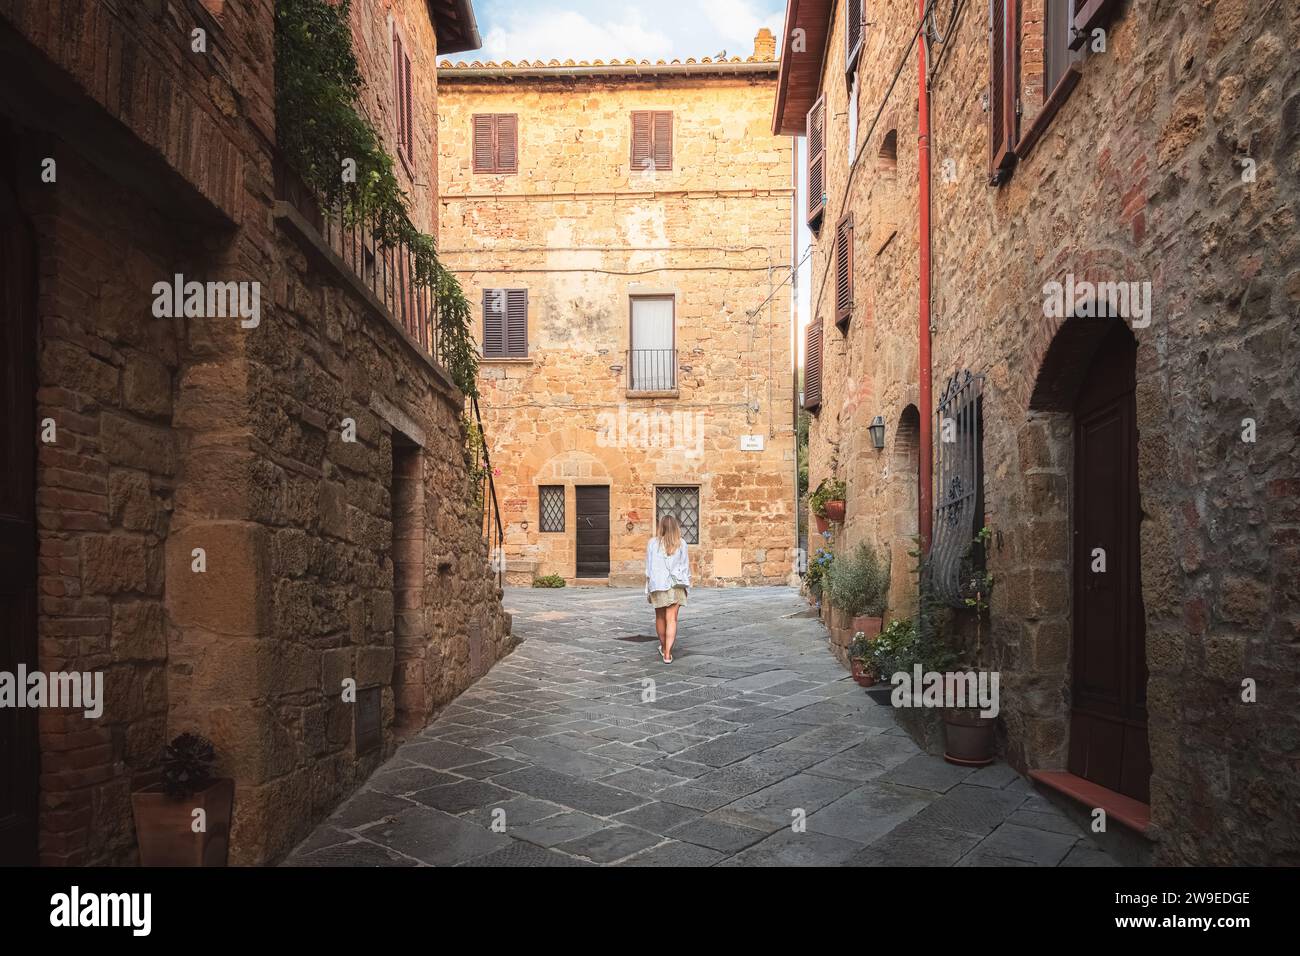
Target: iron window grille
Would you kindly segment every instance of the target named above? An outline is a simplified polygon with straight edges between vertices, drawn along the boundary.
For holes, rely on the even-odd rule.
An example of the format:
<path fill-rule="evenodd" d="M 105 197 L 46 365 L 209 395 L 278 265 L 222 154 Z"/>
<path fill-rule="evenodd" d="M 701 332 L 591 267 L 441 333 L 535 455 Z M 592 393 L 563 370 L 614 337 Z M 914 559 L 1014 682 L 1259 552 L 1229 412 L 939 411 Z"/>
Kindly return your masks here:
<path fill-rule="evenodd" d="M 563 486 L 540 486 L 539 491 L 539 531 L 544 532 L 563 532 L 565 528 L 565 490 Z"/>
<path fill-rule="evenodd" d="M 680 524 L 683 539 L 689 544 L 699 544 L 699 488 L 691 486 L 663 486 L 656 488 L 656 527 L 660 518 L 667 514 L 674 516 Z"/>
<path fill-rule="evenodd" d="M 947 384 L 936 409 L 936 478 L 933 537 L 929 558 L 930 585 L 936 599 L 951 607 L 965 608 L 974 594 L 970 583 L 983 573 L 983 548 L 976 548 L 976 533 L 983 520 L 982 397 L 983 375 L 974 375 L 968 370 L 954 374 Z"/>

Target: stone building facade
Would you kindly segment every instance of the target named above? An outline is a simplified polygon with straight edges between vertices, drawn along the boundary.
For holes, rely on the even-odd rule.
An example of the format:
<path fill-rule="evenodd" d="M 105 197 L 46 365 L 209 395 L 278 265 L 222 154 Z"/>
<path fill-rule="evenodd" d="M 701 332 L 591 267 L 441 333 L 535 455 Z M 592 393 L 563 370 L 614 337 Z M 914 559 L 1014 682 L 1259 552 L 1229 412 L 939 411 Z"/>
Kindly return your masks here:
<path fill-rule="evenodd" d="M 807 136 L 810 110 L 823 110 L 825 204 L 814 243 L 811 320 L 821 338 L 819 388 L 811 396 L 810 487 L 833 473 L 848 483 L 846 524 L 834 530 L 837 553 L 867 539 L 891 559 L 890 617 L 915 611 L 913 544 L 929 518 L 933 548 L 964 548 L 986 526 L 991 608 L 979 625 L 986 665 L 1001 672 L 1000 750 L 1015 767 L 1144 834 L 1157 862 L 1170 864 L 1293 863 L 1300 859 L 1295 743 L 1300 732 L 1297 465 L 1300 245 L 1297 217 L 1300 8 L 1259 1 L 1074 3 L 1033 0 L 935 6 L 929 30 L 930 375 L 920 370 L 921 222 L 917 4 L 912 0 L 789 0 L 786 45 L 802 30 L 808 54 L 785 57 L 773 121 L 776 132 Z M 968 651 L 977 626 L 974 611 L 955 611 Z M 924 456 L 934 461 L 933 508 L 919 482 Z M 887 425 L 884 449 L 875 449 L 868 427 L 878 414 Z M 848 315 L 836 306 L 841 262 L 848 273 Z M 971 386 L 945 405 L 954 375 Z M 944 444 L 944 419 L 959 423 L 957 441 Z"/>
<path fill-rule="evenodd" d="M 795 486 L 788 289 L 792 188 L 791 146 L 767 127 L 777 65 L 770 31 L 761 32 L 752 58 L 721 61 L 440 64 L 441 251 L 475 303 L 484 352 L 480 378 L 504 512 L 508 581 L 527 585 L 538 575 L 639 586 L 644 580 L 644 553 L 658 514 L 667 509 L 685 518 L 697 585 L 786 583 L 793 569 Z"/>
<path fill-rule="evenodd" d="M 432 351 L 387 309 L 372 280 L 332 251 L 323 223 L 290 199 L 275 148 L 274 3 L 183 0 L 47 5 L 0 1 L 0 70 L 6 303 L 20 319 L 6 327 L 4 432 L 5 636 L 0 666 L 103 674 L 103 713 L 89 718 L 79 710 L 6 711 L 5 787 L 0 814 L 4 858 L 55 864 L 130 863 L 136 856 L 130 793 L 151 778 L 164 742 L 187 730 L 215 743 L 219 773 L 236 781 L 230 861 L 248 864 L 276 860 L 384 760 L 400 735 L 421 724 L 508 650 L 510 641 L 464 451 L 463 398 Z M 350 24 L 367 86 L 363 108 L 389 144 L 395 143 L 394 33 L 414 59 L 412 137 L 397 166 L 419 228 L 436 231 L 436 50 L 473 48 L 478 39 L 467 2 L 353 0 Z M 239 283 L 258 308 L 236 315 L 159 314 L 154 286 L 179 274 L 187 281 Z M 347 678 L 359 688 L 355 705 L 342 699 Z"/>

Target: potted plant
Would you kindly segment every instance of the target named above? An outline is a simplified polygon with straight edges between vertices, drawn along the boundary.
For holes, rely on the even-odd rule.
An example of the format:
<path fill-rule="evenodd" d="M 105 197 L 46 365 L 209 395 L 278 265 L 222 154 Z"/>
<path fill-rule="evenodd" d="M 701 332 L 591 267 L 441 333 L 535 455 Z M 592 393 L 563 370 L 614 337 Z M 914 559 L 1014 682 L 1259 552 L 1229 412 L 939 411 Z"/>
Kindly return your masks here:
<path fill-rule="evenodd" d="M 132 806 L 142 866 L 172 866 L 209 867 L 226 865 L 233 803 L 234 779 L 214 777 L 215 751 L 210 741 L 195 734 L 183 733 L 171 741 L 162 751 L 160 777 L 158 781 L 132 793 Z"/>
<path fill-rule="evenodd" d="M 818 532 L 826 532 L 829 528 L 829 522 L 833 521 L 839 523 L 843 522 L 845 515 L 845 501 L 846 487 L 844 481 L 832 478 L 822 480 L 817 489 L 809 497 L 809 504 L 817 520 Z"/>
<path fill-rule="evenodd" d="M 848 647 L 848 655 L 850 660 L 852 676 L 855 682 L 866 689 L 877 683 L 877 674 L 871 647 L 872 639 L 859 630 L 854 636 Z"/>
<path fill-rule="evenodd" d="M 982 716 L 978 707 L 947 708 L 944 713 L 945 747 L 944 760 L 957 765 L 971 767 L 986 766 L 994 761 L 996 718 Z M 975 612 L 975 643 L 969 666 L 962 669 L 975 672 L 978 680 L 982 670 L 982 625 L 989 606 L 987 602 L 993 586 L 993 576 L 986 571 L 985 550 L 991 531 L 984 526 L 975 537 L 963 563 L 960 593 L 967 607 Z"/>
<path fill-rule="evenodd" d="M 808 592 L 810 603 L 820 606 L 821 602 L 826 575 L 834 559 L 833 553 L 825 548 L 819 548 L 809 563 L 804 576 L 804 582 Z"/>
<path fill-rule="evenodd" d="M 870 640 L 880 632 L 889 577 L 888 567 L 881 562 L 874 549 L 868 542 L 862 542 L 849 557 L 843 558 L 832 566 L 827 576 L 830 602 L 846 616 L 843 626 L 852 632 L 862 631 Z"/>
<path fill-rule="evenodd" d="M 890 682 L 892 675 L 900 671 L 910 672 L 913 663 L 919 657 L 916 627 L 910 619 L 895 619 L 871 642 L 872 666 L 878 678 L 878 684 L 868 689 L 868 694 L 877 704 L 890 705 L 893 686 Z"/>

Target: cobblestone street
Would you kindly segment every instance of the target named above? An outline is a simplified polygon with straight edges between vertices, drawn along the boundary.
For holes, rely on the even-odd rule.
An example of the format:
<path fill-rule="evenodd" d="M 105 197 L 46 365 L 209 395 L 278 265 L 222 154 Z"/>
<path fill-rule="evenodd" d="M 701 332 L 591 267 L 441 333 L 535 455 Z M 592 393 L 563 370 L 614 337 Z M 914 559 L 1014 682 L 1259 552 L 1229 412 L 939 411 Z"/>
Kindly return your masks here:
<path fill-rule="evenodd" d="M 972 772 L 923 753 L 895 723 L 890 707 L 875 704 L 832 659 L 819 621 L 791 615 L 807 608 L 791 588 L 694 590 L 684 610 L 674 664 L 659 662 L 652 617 L 641 591 L 600 589 L 508 589 L 505 603 L 524 642 L 410 742 L 287 859 L 293 865 L 413 866 L 420 865 L 554 866 L 989 865 L 1115 865 L 1075 824 L 1004 764 Z M 646 677 L 654 680 L 654 701 L 643 702 Z"/>

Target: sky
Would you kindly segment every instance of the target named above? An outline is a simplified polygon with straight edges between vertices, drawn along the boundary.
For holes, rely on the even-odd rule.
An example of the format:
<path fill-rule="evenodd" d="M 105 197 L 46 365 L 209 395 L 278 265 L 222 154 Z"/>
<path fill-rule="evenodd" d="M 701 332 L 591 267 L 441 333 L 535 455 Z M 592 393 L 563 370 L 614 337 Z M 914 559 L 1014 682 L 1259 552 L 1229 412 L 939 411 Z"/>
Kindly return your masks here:
<path fill-rule="evenodd" d="M 725 50 L 728 56 L 752 56 L 754 35 L 765 25 L 778 37 L 783 26 L 785 0 L 646 0 L 642 3 L 623 4 L 602 0 L 474 0 L 473 6 L 484 48 L 458 55 L 452 59 L 471 61 L 538 59 L 583 60 L 620 58 L 673 59 L 712 57 Z M 806 262 L 799 274 L 798 319 L 800 325 L 799 350 L 803 343 L 802 328 L 808 321 L 811 266 Z M 799 255 L 803 255 L 811 238 L 800 216 Z M 804 140 L 798 139 L 800 190 L 805 176 Z"/>

